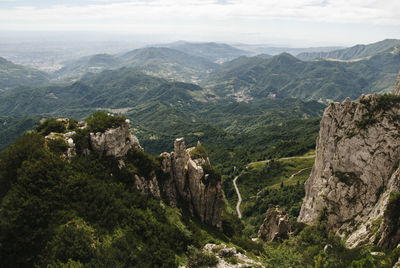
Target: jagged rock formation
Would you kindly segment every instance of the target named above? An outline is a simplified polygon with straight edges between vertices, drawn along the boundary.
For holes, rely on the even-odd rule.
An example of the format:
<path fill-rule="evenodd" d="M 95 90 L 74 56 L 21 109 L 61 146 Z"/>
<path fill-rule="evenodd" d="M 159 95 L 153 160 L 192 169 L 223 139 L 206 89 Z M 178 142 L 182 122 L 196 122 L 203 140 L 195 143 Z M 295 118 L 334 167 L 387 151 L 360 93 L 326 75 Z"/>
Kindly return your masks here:
<path fill-rule="evenodd" d="M 84 154 L 89 154 L 94 152 L 100 155 L 113 156 L 120 158 L 124 156 L 132 146 L 142 149 L 136 136 L 132 135 L 130 132 L 130 121 L 127 119 L 118 127 L 108 129 L 103 132 L 89 133 L 90 148 L 84 149 Z M 76 145 L 74 139 L 75 131 L 69 131 L 71 132 L 63 133 L 52 132 L 44 138 L 47 140 L 63 140 L 67 146 L 67 150 L 64 154 L 66 158 L 70 158 L 76 155 Z M 69 129 L 70 122 L 70 118 L 59 118 L 55 121 L 65 123 L 65 129 Z M 87 124 L 84 122 L 79 122 L 77 126 L 81 129 L 87 129 Z"/>
<path fill-rule="evenodd" d="M 394 87 L 393 94 L 396 95 L 400 95 L 400 71 L 399 74 L 398 74 L 396 82 Z"/>
<path fill-rule="evenodd" d="M 270 207 L 267 211 L 264 221 L 259 230 L 258 235 L 259 238 L 265 241 L 276 241 L 282 239 L 287 238 L 291 228 L 288 215 L 284 213 L 277 207 Z"/>
<path fill-rule="evenodd" d="M 134 175 L 132 179 L 136 188 L 144 194 L 150 194 L 157 198 L 162 198 L 170 205 L 179 207 L 195 216 L 199 217 L 201 221 L 216 227 L 222 230 L 222 211 L 225 203 L 222 192 L 221 178 L 211 166 L 207 154 L 199 142 L 197 147 L 186 149 L 183 138 L 175 140 L 174 150 L 171 154 L 165 153 L 161 154 L 161 168 L 154 167 L 154 170 L 149 170 L 146 175 Z M 128 163 L 130 157 L 126 157 L 129 150 L 133 147 L 143 150 L 140 145 L 138 139 L 130 133 L 130 125 L 129 120 L 125 120 L 116 127 L 109 128 L 101 132 L 95 133 L 91 132 L 87 134 L 89 142 L 88 147 L 81 150 L 82 154 L 87 155 L 93 153 L 97 153 L 100 157 L 104 155 L 118 157 L 119 168 L 123 169 Z M 51 133 L 45 137 L 48 142 L 52 143 L 52 141 L 63 143 L 63 147 L 66 147 L 64 155 L 67 160 L 77 154 L 74 138 L 77 131 L 71 131 L 67 133 Z M 69 123 L 69 118 L 60 118 L 56 120 L 65 123 L 65 129 L 68 129 Z M 86 123 L 80 122 L 75 130 L 79 129 L 83 130 L 88 128 Z M 144 161 L 152 161 L 151 158 L 146 159 L 146 155 L 139 155 L 137 157 L 144 157 Z"/>
<path fill-rule="evenodd" d="M 184 206 L 189 210 L 192 215 L 196 215 L 204 222 L 218 228 L 222 228 L 222 210 L 224 206 L 224 201 L 222 191 L 222 187 L 220 179 L 214 180 L 215 174 L 206 173 L 203 167 L 209 166 L 209 160 L 201 157 L 193 159 L 189 154 L 195 148 L 185 149 L 184 138 L 175 139 L 174 150 L 171 154 L 165 153 L 161 154 L 162 159 L 162 168 L 163 172 L 169 174 L 169 179 L 163 182 L 161 186 L 161 190 L 168 201 L 170 205 L 179 206 Z"/>
<path fill-rule="evenodd" d="M 104 132 L 90 133 L 90 141 L 91 149 L 101 155 L 120 157 L 124 156 L 132 146 L 140 147 L 139 141 L 135 136 L 130 133 L 130 124 L 128 119 L 117 128 L 112 128 L 108 129 Z"/>
<path fill-rule="evenodd" d="M 298 220 L 310 224 L 317 223 L 319 216 L 324 209 L 327 214 L 327 226 L 345 239 L 348 247 L 354 247 L 369 243 L 373 243 L 386 248 L 393 248 L 400 242 L 399 226 L 400 200 L 400 173 L 399 169 L 400 155 L 400 98 L 396 96 L 387 96 L 369 95 L 360 97 L 359 102 L 351 102 L 348 98 L 342 103 L 331 103 L 325 111 L 320 124 L 320 132 L 317 140 L 316 159 L 310 176 L 305 184 L 306 194 Z"/>

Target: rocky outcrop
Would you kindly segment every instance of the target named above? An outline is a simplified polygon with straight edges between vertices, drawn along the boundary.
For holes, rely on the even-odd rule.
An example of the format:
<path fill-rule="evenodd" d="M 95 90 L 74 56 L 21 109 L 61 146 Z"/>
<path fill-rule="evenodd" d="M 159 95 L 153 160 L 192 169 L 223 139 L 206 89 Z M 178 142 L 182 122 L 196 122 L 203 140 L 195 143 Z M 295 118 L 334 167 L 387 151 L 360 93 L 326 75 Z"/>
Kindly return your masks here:
<path fill-rule="evenodd" d="M 306 195 L 302 205 L 298 220 L 308 224 L 316 224 L 323 209 L 328 213 L 327 226 L 345 239 L 348 247 L 354 247 L 369 243 L 374 243 L 387 248 L 392 248 L 397 245 L 400 239 L 399 229 L 400 191 L 399 165 L 400 159 L 400 103 L 398 97 L 370 95 L 361 97 L 357 102 L 351 102 L 348 98 L 342 103 L 331 103 L 325 111 L 320 124 L 320 132 L 317 140 L 316 157 L 312 172 L 305 184 Z"/>
<path fill-rule="evenodd" d="M 267 211 L 264 221 L 259 230 L 258 235 L 259 238 L 265 241 L 276 241 L 287 238 L 291 228 L 288 215 L 284 213 L 277 207 L 270 207 Z"/>
<path fill-rule="evenodd" d="M 400 95 L 400 71 L 399 74 L 398 74 L 396 82 L 394 87 L 393 94 L 396 95 Z"/>
<path fill-rule="evenodd" d="M 73 139 L 71 138 L 77 133 L 74 131 L 69 131 L 71 132 L 64 133 L 52 132 L 48 134 L 45 138 L 46 141 L 57 140 L 61 141 L 66 145 L 67 149 L 64 154 L 63 154 L 66 159 L 70 159 L 72 157 L 76 155 L 75 144 Z M 69 129 L 70 127 L 70 119 L 68 118 L 58 118 L 57 117 L 56 122 L 61 122 L 65 125 L 65 129 Z M 42 118 L 41 123 L 43 123 L 47 120 Z"/>
<path fill-rule="evenodd" d="M 265 267 L 259 262 L 257 262 L 251 259 L 244 254 L 237 252 L 235 247 L 229 248 L 224 244 L 217 245 L 215 244 L 206 244 L 203 250 L 211 254 L 215 254 L 219 262 L 214 267 L 220 268 L 224 268 L 257 267 Z M 238 260 L 234 263 L 229 259 L 232 259 Z"/>
<path fill-rule="evenodd" d="M 197 216 L 204 222 L 218 228 L 222 228 L 222 219 L 221 219 L 224 202 L 220 177 L 216 174 L 211 170 L 205 170 L 205 167 L 209 166 L 209 159 L 200 157 L 193 159 L 190 154 L 194 148 L 186 149 L 184 139 L 180 138 L 175 141 L 174 146 L 174 150 L 171 154 L 165 153 L 161 154 L 162 160 L 162 170 L 169 175 L 169 179 L 165 180 L 161 186 L 163 194 L 168 201 L 170 205 L 185 207 L 193 215 Z"/>
<path fill-rule="evenodd" d="M 153 171 L 150 177 L 152 177 L 147 179 L 146 178 L 136 175 L 135 174 L 134 180 L 134 184 L 136 188 L 137 189 L 144 194 L 149 194 L 157 198 L 161 198 L 160 191 L 160 189 L 157 178 L 154 172 Z"/>
<path fill-rule="evenodd" d="M 129 161 L 142 161 L 149 163 L 150 168 L 144 172 L 133 172 L 132 178 L 135 188 L 144 194 L 148 194 L 158 198 L 162 198 L 169 204 L 180 208 L 199 218 L 203 222 L 222 229 L 222 211 L 225 203 L 222 192 L 221 177 L 211 166 L 204 148 L 198 143 L 197 147 L 186 149 L 183 138 L 175 140 L 174 152 L 161 154 L 161 167 L 157 167 L 157 162 L 150 157 L 145 155 L 136 137 L 130 133 L 130 124 L 128 119 L 119 123 L 117 127 L 112 127 L 97 133 L 89 132 L 87 123 L 82 122 L 76 125 L 74 130 L 67 133 L 51 133 L 45 137 L 50 146 L 62 148 L 65 158 L 69 159 L 77 154 L 75 141 L 77 132 L 82 131 L 87 135 L 84 140 L 90 142 L 78 152 L 86 156 L 93 153 L 103 156 L 113 156 L 117 158 L 119 168 L 129 167 Z M 69 129 L 69 118 L 61 118 L 56 120 L 65 123 L 65 129 Z M 128 151 L 133 147 L 139 148 L 140 150 L 127 156 Z M 134 168 L 141 169 L 141 164 L 136 163 Z"/>
<path fill-rule="evenodd" d="M 120 157 L 124 156 L 132 146 L 140 147 L 139 141 L 135 136 L 130 133 L 130 127 L 129 120 L 126 121 L 116 128 L 112 128 L 108 129 L 104 132 L 90 133 L 90 141 L 91 149 L 101 155 Z"/>

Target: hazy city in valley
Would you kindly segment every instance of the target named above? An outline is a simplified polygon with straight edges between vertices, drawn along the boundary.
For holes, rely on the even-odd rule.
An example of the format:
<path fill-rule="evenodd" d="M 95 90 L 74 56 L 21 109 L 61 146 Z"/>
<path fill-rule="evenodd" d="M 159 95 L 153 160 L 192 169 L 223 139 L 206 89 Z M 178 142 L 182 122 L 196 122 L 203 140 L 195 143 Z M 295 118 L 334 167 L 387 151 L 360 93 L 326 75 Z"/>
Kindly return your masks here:
<path fill-rule="evenodd" d="M 400 2 L 393 0 L 298 0 L 188 0 L 62 0 L 56 1 L 0 0 L 0 267 L 218 267 L 222 268 L 255 267 L 400 267 Z"/>

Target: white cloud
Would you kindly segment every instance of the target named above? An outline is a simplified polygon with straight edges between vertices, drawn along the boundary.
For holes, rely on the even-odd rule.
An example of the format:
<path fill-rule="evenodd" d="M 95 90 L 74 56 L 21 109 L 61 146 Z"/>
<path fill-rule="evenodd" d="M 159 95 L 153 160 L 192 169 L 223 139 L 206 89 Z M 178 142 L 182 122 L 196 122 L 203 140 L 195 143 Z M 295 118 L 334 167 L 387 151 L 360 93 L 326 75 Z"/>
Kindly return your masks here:
<path fill-rule="evenodd" d="M 124 31 L 141 32 L 145 30 L 157 33 L 165 31 L 180 31 L 184 34 L 190 32 L 212 32 L 216 35 L 220 33 L 251 32 L 274 32 L 274 29 L 264 29 L 269 25 L 283 22 L 296 28 L 298 23 L 305 23 L 314 24 L 323 23 L 344 25 L 349 24 L 378 25 L 385 27 L 400 26 L 400 1 L 396 0 L 258 0 L 125 0 L 89 0 L 87 1 L 60 1 L 61 5 L 26 5 L 34 1 L 17 1 L 14 7 L 0 8 L 0 29 L 75 30 L 95 30 L 99 28 L 112 31 L 119 30 Z M 298 28 L 297 31 L 306 30 Z M 279 33 L 275 29 L 275 35 Z M 0 0 L 2 2 L 11 0 Z"/>
<path fill-rule="evenodd" d="M 380 1 L 374 0 L 336 0 L 332 1 L 320 0 L 282 0 L 276 1 L 254 0 L 231 0 L 221 4 L 215 0 L 157 0 L 147 1 L 143 0 L 125 1 L 99 0 L 86 1 L 86 5 L 73 6 L 67 5 L 55 5 L 44 8 L 17 8 L 0 10 L 0 22 L 5 23 L 9 22 L 20 23 L 35 23 L 44 21 L 65 23 L 81 21 L 85 22 L 93 20 L 112 19 L 116 21 L 123 20 L 127 22 L 161 20 L 165 20 L 208 19 L 218 20 L 235 19 L 272 20 L 276 19 L 285 20 L 299 20 L 341 23 L 392 24 L 400 24 L 400 2 L 391 0 Z"/>

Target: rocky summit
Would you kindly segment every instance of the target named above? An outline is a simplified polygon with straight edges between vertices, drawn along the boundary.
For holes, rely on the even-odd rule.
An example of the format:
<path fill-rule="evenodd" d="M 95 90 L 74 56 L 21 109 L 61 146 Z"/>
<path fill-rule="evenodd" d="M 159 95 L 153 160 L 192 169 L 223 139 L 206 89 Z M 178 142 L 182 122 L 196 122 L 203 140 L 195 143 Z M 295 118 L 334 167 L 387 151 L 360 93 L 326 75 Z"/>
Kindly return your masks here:
<path fill-rule="evenodd" d="M 125 155 L 132 146 L 140 147 L 137 137 L 130 133 L 130 125 L 129 120 L 127 120 L 118 127 L 108 129 L 104 132 L 90 133 L 90 142 L 92 150 L 93 150 L 101 155 L 104 154 L 110 156 L 121 157 Z"/>
<path fill-rule="evenodd" d="M 323 212 L 327 219 L 327 226 L 343 238 L 349 247 L 355 247 L 367 244 L 375 244 L 384 248 L 393 248 L 397 246 L 400 240 L 399 216 L 400 206 L 400 172 L 399 168 L 400 156 L 400 98 L 395 95 L 369 95 L 361 96 L 357 102 L 352 102 L 348 99 L 341 103 L 331 103 L 325 111 L 320 124 L 320 132 L 317 140 L 316 157 L 312 172 L 305 184 L 306 195 L 302 205 L 298 221 L 310 224 L 316 224 Z"/>
<path fill-rule="evenodd" d="M 174 150 L 171 154 L 165 153 L 161 154 L 162 159 L 162 170 L 169 175 L 169 179 L 165 181 L 161 187 L 164 194 L 171 205 L 185 206 L 192 215 L 196 215 L 204 222 L 221 229 L 222 227 L 222 211 L 225 203 L 223 196 L 220 175 L 215 173 L 210 164 L 208 157 L 204 156 L 195 156 L 190 154 L 197 148 L 192 148 L 186 149 L 184 139 L 180 138 L 175 140 L 174 146 Z"/>

